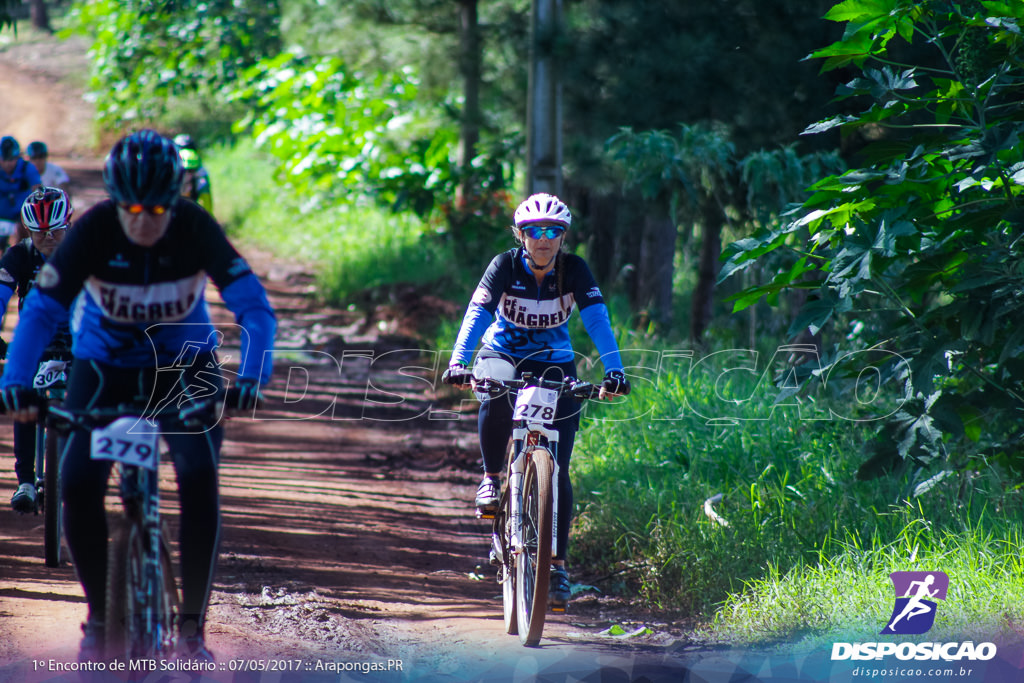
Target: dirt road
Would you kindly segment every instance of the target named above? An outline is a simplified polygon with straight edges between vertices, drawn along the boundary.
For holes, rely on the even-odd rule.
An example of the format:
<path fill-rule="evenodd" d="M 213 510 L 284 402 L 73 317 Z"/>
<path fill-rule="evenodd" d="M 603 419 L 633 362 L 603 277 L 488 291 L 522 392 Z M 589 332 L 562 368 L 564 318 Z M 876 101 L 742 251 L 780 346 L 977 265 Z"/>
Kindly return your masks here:
<path fill-rule="evenodd" d="M 473 518 L 470 503 L 479 471 L 473 444 L 473 414 L 452 414 L 433 391 L 434 369 L 408 342 L 363 333 L 369 326 L 349 313 L 322 309 L 311 297 L 310 276 L 299 265 L 282 263 L 262 254 L 248 254 L 271 294 L 280 322 L 276 377 L 268 392 L 269 405 L 256 419 L 230 420 L 221 471 L 223 530 L 222 552 L 209 616 L 208 639 L 221 667 L 202 679 L 222 681 L 359 681 L 570 680 L 680 680 L 686 666 L 704 671 L 705 680 L 717 680 L 715 658 L 690 646 L 687 634 L 649 615 L 634 619 L 634 610 L 609 597 L 582 596 L 564 616 L 551 616 L 540 648 L 526 649 L 502 631 L 500 591 L 486 562 L 487 525 Z M 15 485 L 10 455 L 0 456 L 0 681 L 75 681 L 62 665 L 75 661 L 86 606 L 72 566 L 50 569 L 43 565 L 41 518 L 14 514 L 6 502 Z M 72 174 L 75 203 L 80 211 L 102 196 L 97 153 L 88 146 L 90 107 L 67 77 L 82 69 L 82 46 L 40 37 L 15 46 L 0 46 L 0 88 L 6 104 L 0 111 L 0 133 L 48 141 L 54 158 Z M 167 519 L 175 526 L 174 486 L 168 466 L 164 486 Z M 626 638 L 601 633 L 614 624 L 631 633 L 646 625 L 651 632 Z M 0 454 L 11 453 L 11 431 L 0 421 Z M 155 672 L 145 680 L 185 679 L 185 672 Z M 725 663 L 720 673 L 725 681 L 735 668 Z M 9 336 L 15 316 L 10 315 L 3 335 Z"/>

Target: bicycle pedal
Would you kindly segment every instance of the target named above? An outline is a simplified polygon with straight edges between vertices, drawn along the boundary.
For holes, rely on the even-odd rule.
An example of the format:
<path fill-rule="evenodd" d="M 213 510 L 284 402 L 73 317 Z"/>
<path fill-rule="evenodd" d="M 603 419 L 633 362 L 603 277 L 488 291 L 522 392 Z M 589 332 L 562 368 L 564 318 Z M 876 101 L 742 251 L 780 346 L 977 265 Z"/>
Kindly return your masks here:
<path fill-rule="evenodd" d="M 489 520 L 493 520 L 496 513 L 496 509 L 481 509 L 477 508 L 476 511 L 476 516 L 478 519 Z"/>
<path fill-rule="evenodd" d="M 553 613 L 566 613 L 566 605 L 562 604 L 562 605 L 551 604 L 550 608 Z"/>

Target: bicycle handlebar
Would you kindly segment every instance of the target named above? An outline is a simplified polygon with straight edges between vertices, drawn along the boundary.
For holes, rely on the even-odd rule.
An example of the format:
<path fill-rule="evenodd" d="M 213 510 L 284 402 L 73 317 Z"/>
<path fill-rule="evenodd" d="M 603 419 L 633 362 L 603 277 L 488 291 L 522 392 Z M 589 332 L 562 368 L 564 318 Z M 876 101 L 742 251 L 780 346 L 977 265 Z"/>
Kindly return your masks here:
<path fill-rule="evenodd" d="M 126 416 L 138 416 L 142 419 L 157 421 L 165 428 L 179 427 L 189 429 L 213 426 L 217 421 L 219 416 L 218 403 L 212 399 L 206 399 L 189 404 L 182 408 L 163 408 L 154 413 L 148 414 L 136 404 L 120 404 L 116 406 L 85 409 L 71 409 L 59 406 L 39 405 L 40 419 L 45 419 L 49 425 L 59 428 L 73 428 L 89 430 L 102 426 Z"/>
<path fill-rule="evenodd" d="M 473 389 L 494 396 L 500 395 L 506 391 L 512 391 L 533 386 L 556 391 L 559 396 L 567 394 L 581 400 L 595 399 L 599 396 L 601 389 L 599 385 L 585 382 L 573 377 L 568 377 L 561 380 L 548 380 L 536 377 L 530 373 L 524 373 L 520 379 L 504 380 L 493 378 L 485 378 L 473 379 Z"/>

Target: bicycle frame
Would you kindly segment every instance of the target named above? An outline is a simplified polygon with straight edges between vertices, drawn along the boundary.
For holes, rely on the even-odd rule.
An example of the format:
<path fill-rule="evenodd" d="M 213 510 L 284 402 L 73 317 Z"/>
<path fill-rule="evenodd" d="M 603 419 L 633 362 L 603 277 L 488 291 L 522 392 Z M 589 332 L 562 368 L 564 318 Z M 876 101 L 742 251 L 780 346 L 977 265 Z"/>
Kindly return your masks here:
<path fill-rule="evenodd" d="M 149 438 L 134 442 L 117 436 L 132 433 L 128 426 L 141 424 L 151 418 L 133 417 L 142 411 L 130 406 L 78 411 L 72 411 L 52 406 L 47 408 L 49 424 L 92 432 L 92 458 L 114 460 L 112 468 L 119 476 L 119 489 L 124 515 L 111 523 L 114 533 L 110 544 L 107 573 L 107 645 L 118 650 L 107 654 L 130 658 L 158 658 L 171 650 L 174 645 L 177 612 L 180 600 L 160 517 L 159 468 L 161 436 L 148 431 Z M 188 419 L 176 410 L 151 417 L 160 422 L 164 431 L 174 423 L 187 427 L 206 425 L 213 413 L 211 401 L 208 406 L 190 409 Z M 127 427 L 121 432 L 114 430 L 119 422 Z"/>

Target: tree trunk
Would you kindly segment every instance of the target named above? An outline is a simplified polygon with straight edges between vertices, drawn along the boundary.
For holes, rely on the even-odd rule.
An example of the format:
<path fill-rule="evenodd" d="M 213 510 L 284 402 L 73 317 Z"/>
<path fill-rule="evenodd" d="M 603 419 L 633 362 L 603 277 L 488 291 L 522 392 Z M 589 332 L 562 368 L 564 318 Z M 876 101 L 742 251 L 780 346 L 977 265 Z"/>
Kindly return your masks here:
<path fill-rule="evenodd" d="M 703 342 L 703 337 L 713 318 L 714 290 L 719 269 L 719 261 L 721 253 L 721 234 L 725 217 L 718 205 L 709 203 L 702 213 L 703 219 L 701 248 L 700 252 L 697 283 L 692 296 L 690 337 L 693 344 L 699 347 Z"/>
<path fill-rule="evenodd" d="M 476 193 L 476 188 L 471 176 L 472 162 L 476 155 L 476 149 L 479 139 L 481 115 L 479 103 L 479 96 L 481 72 L 481 46 L 478 19 L 478 0 L 460 0 L 459 6 L 460 20 L 460 48 L 459 69 L 463 80 L 464 106 L 461 123 L 460 158 L 460 169 L 463 174 L 463 190 L 467 197 Z"/>
<path fill-rule="evenodd" d="M 646 311 L 646 318 L 653 323 L 658 331 L 665 332 L 671 327 L 673 314 L 672 305 L 672 284 L 677 231 L 673 220 L 666 213 L 662 212 L 658 214 L 648 214 L 644 216 L 640 253 L 640 261 L 637 276 L 637 295 L 641 310 Z"/>
<path fill-rule="evenodd" d="M 52 29 L 50 24 L 45 0 L 31 0 L 30 5 L 30 12 L 31 22 L 34 27 L 41 30 L 52 33 Z"/>

